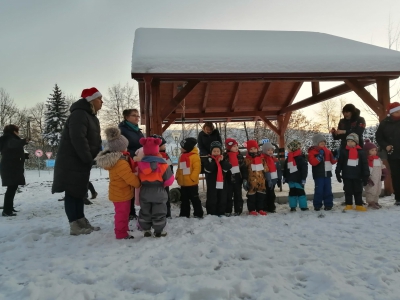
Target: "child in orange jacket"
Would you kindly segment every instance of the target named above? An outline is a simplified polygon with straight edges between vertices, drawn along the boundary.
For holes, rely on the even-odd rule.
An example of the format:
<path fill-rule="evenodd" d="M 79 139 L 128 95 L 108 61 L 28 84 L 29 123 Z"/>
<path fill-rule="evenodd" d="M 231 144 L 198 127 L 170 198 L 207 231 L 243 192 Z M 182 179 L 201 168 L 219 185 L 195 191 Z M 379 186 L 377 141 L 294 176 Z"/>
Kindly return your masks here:
<path fill-rule="evenodd" d="M 127 149 L 128 141 L 125 137 L 121 135 L 120 130 L 116 127 L 110 127 L 105 130 L 108 143 L 108 147 L 103 151 L 99 153 L 95 159 L 97 163 L 97 165 L 109 171 L 109 199 L 114 203 L 115 211 L 115 234 L 117 239 L 133 239 L 133 236 L 129 236 L 129 216 L 131 203 L 134 193 L 134 188 L 140 188 L 140 182 L 138 178 L 133 172 L 133 162 Z"/>

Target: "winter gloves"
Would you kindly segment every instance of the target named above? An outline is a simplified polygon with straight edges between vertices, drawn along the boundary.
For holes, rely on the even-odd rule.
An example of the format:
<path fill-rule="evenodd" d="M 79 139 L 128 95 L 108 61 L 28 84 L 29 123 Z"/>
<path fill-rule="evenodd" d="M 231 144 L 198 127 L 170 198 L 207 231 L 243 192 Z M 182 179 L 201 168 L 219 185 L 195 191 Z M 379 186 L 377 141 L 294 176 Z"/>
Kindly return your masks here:
<path fill-rule="evenodd" d="M 246 191 L 248 191 L 249 187 L 248 186 L 248 181 L 245 179 L 243 179 L 243 189 Z"/>
<path fill-rule="evenodd" d="M 375 185 L 371 178 L 368 178 L 367 183 L 368 185 L 373 186 Z"/>
<path fill-rule="evenodd" d="M 339 156 L 339 151 L 336 149 L 332 151 L 332 154 L 335 160 L 338 160 Z"/>
<path fill-rule="evenodd" d="M 318 155 L 317 154 L 316 159 L 320 162 L 324 161 L 324 150 L 320 149 Z"/>
<path fill-rule="evenodd" d="M 337 181 L 340 183 L 342 182 L 342 178 L 340 174 L 336 174 Z"/>

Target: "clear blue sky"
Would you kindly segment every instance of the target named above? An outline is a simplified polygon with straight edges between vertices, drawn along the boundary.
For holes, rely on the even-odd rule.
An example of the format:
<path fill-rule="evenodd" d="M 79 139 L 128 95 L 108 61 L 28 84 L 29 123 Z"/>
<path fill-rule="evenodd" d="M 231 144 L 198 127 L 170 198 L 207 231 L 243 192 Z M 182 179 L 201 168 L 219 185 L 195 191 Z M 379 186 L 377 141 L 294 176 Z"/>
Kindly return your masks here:
<path fill-rule="evenodd" d="M 387 32 L 389 17 L 398 25 L 400 21 L 400 0 L 309 0 L 305 1 L 293 0 L 167 0 L 108 0 L 0 0 L 0 87 L 4 88 L 14 99 L 18 106 L 31 106 L 36 103 L 46 100 L 56 82 L 65 93 L 80 96 L 81 89 L 96 86 L 103 94 L 107 94 L 107 88 L 113 84 L 131 82 L 130 75 L 131 57 L 135 28 L 143 27 L 263 30 L 298 30 L 322 32 L 387 47 Z"/>

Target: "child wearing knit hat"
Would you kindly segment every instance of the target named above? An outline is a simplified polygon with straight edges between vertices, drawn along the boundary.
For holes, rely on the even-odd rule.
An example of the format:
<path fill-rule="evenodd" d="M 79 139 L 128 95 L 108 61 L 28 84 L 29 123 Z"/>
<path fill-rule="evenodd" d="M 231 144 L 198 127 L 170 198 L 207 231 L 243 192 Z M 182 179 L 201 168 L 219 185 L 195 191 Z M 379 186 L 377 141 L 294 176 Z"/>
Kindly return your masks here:
<path fill-rule="evenodd" d="M 127 149 L 128 141 L 125 137 L 121 135 L 120 130 L 116 127 L 110 127 L 104 130 L 105 132 L 108 144 L 105 150 L 100 152 L 95 159 L 98 166 L 108 170 L 110 179 L 109 184 L 109 199 L 113 202 L 115 209 L 115 234 L 117 239 L 133 239 L 133 236 L 129 236 L 129 216 L 131 204 L 131 200 L 134 194 L 134 188 L 140 188 L 140 182 L 138 178 L 133 172 L 133 162 Z"/>
<path fill-rule="evenodd" d="M 314 210 L 319 211 L 324 205 L 324 210 L 331 210 L 333 206 L 333 199 L 331 178 L 332 176 L 332 165 L 336 164 L 337 161 L 334 157 L 332 153 L 326 146 L 326 141 L 325 137 L 321 134 L 317 134 L 312 137 L 313 144 L 308 151 L 308 160 L 312 167 L 312 172 L 315 185 L 314 196 L 313 202 Z"/>
<path fill-rule="evenodd" d="M 225 215 L 226 207 L 227 192 L 227 188 L 225 182 L 226 173 L 231 169 L 231 165 L 228 160 L 224 159 L 222 152 L 222 144 L 218 141 L 213 141 L 210 146 L 210 154 L 206 160 L 204 160 L 204 169 L 206 176 L 207 191 L 207 195 L 206 206 L 207 214 L 221 216 Z"/>
<path fill-rule="evenodd" d="M 232 138 L 225 139 L 226 154 L 225 152 L 224 157 L 230 163 L 232 167 L 227 173 L 225 177 L 225 184 L 227 188 L 226 216 L 232 216 L 232 206 L 234 206 L 234 211 L 233 216 L 239 216 L 243 211 L 243 205 L 242 188 L 243 178 L 247 170 L 244 159 L 243 155 L 239 151 L 238 144 L 236 140 Z"/>
<path fill-rule="evenodd" d="M 265 172 L 268 172 L 268 168 L 263 157 L 261 155 L 259 151 L 259 146 L 256 140 L 248 140 L 246 147 L 248 152 L 245 158 L 245 163 L 247 168 L 247 172 L 243 178 L 243 187 L 247 193 L 247 204 L 249 212 L 249 215 L 257 216 L 259 214 L 264 216 L 268 214 L 264 210 L 264 204 L 266 192 L 265 179 Z"/>
<path fill-rule="evenodd" d="M 201 164 L 198 147 L 194 146 L 198 143 L 195 138 L 189 137 L 180 141 L 181 151 L 181 155 L 179 159 L 178 168 L 176 172 L 176 178 L 177 182 L 181 187 L 181 202 L 180 217 L 190 217 L 190 202 L 192 203 L 194 212 L 193 214 L 195 218 L 203 218 L 203 208 L 199 196 L 198 190 L 199 176 L 201 169 Z"/>
<path fill-rule="evenodd" d="M 266 187 L 266 195 L 264 203 L 264 209 L 266 212 L 275 213 L 276 211 L 275 198 L 276 200 L 275 189 L 275 185 L 280 181 L 282 176 L 282 172 L 281 165 L 278 159 L 274 157 L 274 153 L 275 147 L 271 143 L 267 142 L 262 145 L 262 154 L 268 168 L 268 172 L 265 173 L 266 177 L 265 181 Z"/>
<path fill-rule="evenodd" d="M 307 203 L 307 199 L 305 194 L 304 187 L 308 173 L 308 167 L 307 162 L 302 152 L 301 148 L 301 144 L 298 140 L 294 140 L 287 144 L 288 151 L 289 150 L 287 159 L 285 160 L 284 169 L 284 177 L 283 181 L 288 183 L 290 189 L 289 192 L 289 206 L 291 212 L 295 212 L 298 204 L 302 211 L 308 210 Z"/>
<path fill-rule="evenodd" d="M 343 188 L 345 195 L 346 206 L 344 210 L 353 210 L 353 195 L 354 197 L 357 211 L 366 211 L 366 207 L 363 207 L 362 194 L 363 184 L 365 187 L 368 183 L 368 179 L 370 175 L 366 154 L 359 145 L 359 138 L 357 134 L 351 133 L 346 138 L 347 142 L 347 146 L 341 149 L 337 166 L 335 171 L 337 180 L 341 183 L 343 178 Z"/>
<path fill-rule="evenodd" d="M 375 209 L 381 208 L 381 206 L 378 202 L 382 187 L 382 182 L 385 178 L 387 174 L 387 170 L 385 166 L 377 154 L 378 154 L 378 149 L 376 145 L 372 143 L 369 139 L 365 139 L 363 149 L 367 156 L 368 164 L 370 172 L 370 176 L 367 182 L 368 183 L 364 188 L 366 197 L 366 201 L 369 207 Z"/>

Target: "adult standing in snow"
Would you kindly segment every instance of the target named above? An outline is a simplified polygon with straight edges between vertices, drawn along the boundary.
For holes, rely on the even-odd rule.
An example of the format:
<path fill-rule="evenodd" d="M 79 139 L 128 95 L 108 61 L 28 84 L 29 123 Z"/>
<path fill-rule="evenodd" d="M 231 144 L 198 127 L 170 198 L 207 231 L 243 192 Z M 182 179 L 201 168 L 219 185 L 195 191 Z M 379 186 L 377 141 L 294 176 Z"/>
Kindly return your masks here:
<path fill-rule="evenodd" d="M 2 186 L 6 186 L 7 189 L 4 195 L 4 203 L 2 215 L 6 217 L 16 216 L 16 211 L 14 208 L 14 197 L 19 185 L 25 185 L 24 169 L 25 153 L 23 147 L 28 143 L 29 139 L 21 139 L 19 136 L 19 128 L 15 125 L 11 124 L 4 127 L 3 134 L 0 138 L 0 150 L 1 156 L 0 171 L 2 182 Z"/>
<path fill-rule="evenodd" d="M 340 148 L 343 149 L 346 147 L 347 143 L 346 137 L 351 133 L 355 133 L 358 135 L 360 143 L 359 145 L 362 149 L 364 140 L 363 135 L 366 125 L 365 119 L 360 116 L 360 110 L 356 108 L 353 104 L 347 104 L 343 107 L 342 111 L 344 118 L 340 119 L 338 126 L 338 129 L 332 128 L 331 132 L 334 140 L 341 140 Z"/>
<path fill-rule="evenodd" d="M 200 156 L 206 156 L 211 155 L 210 147 L 212 142 L 217 141 L 221 143 L 222 145 L 222 140 L 218 129 L 216 129 L 212 123 L 213 122 L 205 122 L 203 126 L 201 131 L 198 136 L 198 147 L 200 151 Z"/>
<path fill-rule="evenodd" d="M 395 199 L 395 205 L 400 205 L 400 102 L 394 102 L 389 105 L 388 110 L 388 115 L 385 119 L 381 121 L 378 127 L 376 134 L 376 139 L 381 149 L 387 152 L 388 161 L 390 168 L 392 183 L 394 189 Z"/>
<path fill-rule="evenodd" d="M 139 126 L 139 122 L 140 116 L 138 109 L 127 109 L 123 111 L 124 122 L 123 120 L 118 126 L 123 136 L 126 137 L 129 143 L 128 146 L 128 150 L 132 159 L 136 154 L 137 150 L 142 147 L 139 141 L 141 138 L 145 138 Z M 132 198 L 131 204 L 130 219 L 137 219 L 135 208 L 135 198 Z"/>
<path fill-rule="evenodd" d="M 74 235 L 87 234 L 101 229 L 98 227 L 93 227 L 85 217 L 84 212 L 84 199 L 88 190 L 89 178 L 94 159 L 101 149 L 101 143 L 100 126 L 99 121 L 96 115 L 102 106 L 102 95 L 95 87 L 82 90 L 81 99 L 72 104 L 70 108 L 70 115 L 65 123 L 55 164 L 52 193 L 65 192 L 65 208 L 66 214 L 70 223 L 70 234 Z"/>

